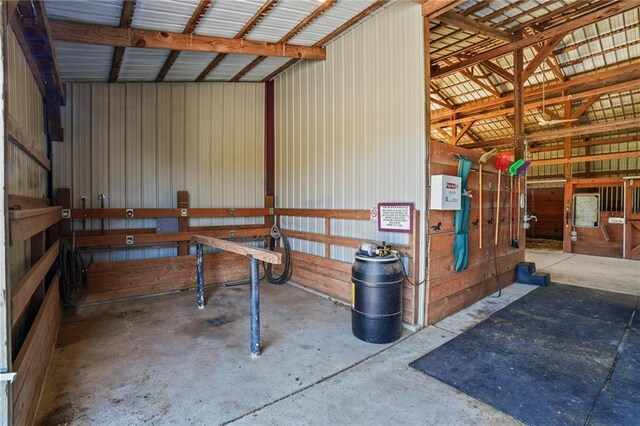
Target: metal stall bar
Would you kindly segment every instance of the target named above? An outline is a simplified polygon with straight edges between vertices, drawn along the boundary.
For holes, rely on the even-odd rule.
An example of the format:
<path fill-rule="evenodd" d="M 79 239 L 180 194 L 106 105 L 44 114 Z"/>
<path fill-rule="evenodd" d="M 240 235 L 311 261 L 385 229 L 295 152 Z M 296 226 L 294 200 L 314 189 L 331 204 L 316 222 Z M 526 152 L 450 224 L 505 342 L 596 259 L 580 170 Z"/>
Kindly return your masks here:
<path fill-rule="evenodd" d="M 203 309 L 205 305 L 204 300 L 204 276 L 203 253 L 203 245 L 213 247 L 246 256 L 250 259 L 250 313 L 251 317 L 250 322 L 250 352 L 252 356 L 256 356 L 260 355 L 260 320 L 259 297 L 259 260 L 273 264 L 282 264 L 282 254 L 272 251 L 251 247 L 238 243 L 220 239 L 198 235 L 194 235 L 190 241 L 196 244 L 197 289 L 197 304 L 199 309 Z"/>

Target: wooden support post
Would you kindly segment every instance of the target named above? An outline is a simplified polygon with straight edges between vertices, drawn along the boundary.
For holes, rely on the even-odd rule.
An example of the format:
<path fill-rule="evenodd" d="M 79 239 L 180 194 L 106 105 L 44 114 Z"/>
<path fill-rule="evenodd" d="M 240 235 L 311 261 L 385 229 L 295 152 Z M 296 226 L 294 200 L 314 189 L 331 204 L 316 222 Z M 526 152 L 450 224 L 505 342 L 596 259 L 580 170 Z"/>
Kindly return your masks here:
<path fill-rule="evenodd" d="M 425 151 L 426 155 L 425 174 L 426 200 L 430 200 L 430 171 L 429 164 L 431 140 L 431 106 L 430 102 L 431 96 L 431 66 L 430 43 L 430 22 L 427 15 L 423 20 L 424 65 L 425 85 Z M 422 316 L 418 315 L 418 322 L 422 325 L 426 325 L 429 311 L 429 283 L 425 281 L 425 285 L 420 287 L 423 292 L 423 304 L 419 306 L 419 311 L 423 312 Z M 424 260 L 425 280 L 427 276 L 427 269 L 429 266 L 428 258 L 426 254 L 429 253 L 429 239 L 427 233 L 429 229 L 429 217 L 430 211 L 427 205 L 426 211 L 423 213 L 425 222 L 424 233 L 421 237 L 425 238 L 425 243 L 426 247 Z"/>
<path fill-rule="evenodd" d="M 189 191 L 177 191 L 177 209 L 189 209 Z M 189 228 L 189 217 L 180 217 L 178 220 L 178 224 L 179 232 L 188 232 Z M 188 241 L 178 243 L 178 255 L 181 256 L 188 255 Z"/>
<path fill-rule="evenodd" d="M 331 219 L 332 218 L 329 217 L 325 218 L 325 223 L 324 234 L 328 237 L 330 237 L 331 233 Z M 325 257 L 330 259 L 331 255 L 331 244 L 327 243 L 325 245 Z"/>
<path fill-rule="evenodd" d="M 633 246 L 632 243 L 633 228 L 632 223 L 627 220 L 632 214 L 634 180 L 626 180 L 623 182 L 624 196 L 624 203 L 623 207 L 625 222 L 623 229 L 624 236 L 623 239 L 624 244 L 623 251 L 623 258 L 627 259 L 631 259 Z"/>
<path fill-rule="evenodd" d="M 514 156 L 515 160 L 523 158 L 524 152 L 524 139 L 525 135 L 524 130 L 524 121 L 525 117 L 524 108 L 524 84 L 523 65 L 524 61 L 523 50 L 522 48 L 517 48 L 513 50 L 514 66 L 514 134 L 515 138 L 514 143 Z"/>
<path fill-rule="evenodd" d="M 572 136 L 568 136 L 563 139 L 564 143 L 563 145 L 564 155 L 565 160 L 571 160 L 572 152 L 572 146 L 571 148 Z M 564 162 L 564 178 L 568 181 L 570 181 L 572 176 L 572 165 L 569 161 Z M 564 118 L 568 119 L 572 117 L 571 100 L 564 101 Z M 569 122 L 564 124 L 565 129 L 566 128 L 572 127 L 573 123 Z M 568 91 L 563 91 L 563 96 L 567 96 L 569 94 Z"/>
<path fill-rule="evenodd" d="M 420 235 L 421 231 L 420 222 L 420 211 L 414 209 L 413 214 L 413 232 L 409 236 L 409 245 L 412 249 L 412 262 L 410 266 L 410 272 L 411 280 L 414 285 L 412 285 L 413 311 L 413 324 L 418 322 L 419 296 L 418 292 L 419 288 L 418 284 L 420 280 Z"/>

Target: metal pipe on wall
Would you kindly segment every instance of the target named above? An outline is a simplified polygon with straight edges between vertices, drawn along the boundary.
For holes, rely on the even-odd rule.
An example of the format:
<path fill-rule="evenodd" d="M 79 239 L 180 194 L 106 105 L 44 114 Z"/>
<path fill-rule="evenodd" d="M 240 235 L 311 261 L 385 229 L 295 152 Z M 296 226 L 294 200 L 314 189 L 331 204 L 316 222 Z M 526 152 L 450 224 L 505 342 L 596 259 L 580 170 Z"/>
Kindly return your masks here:
<path fill-rule="evenodd" d="M 251 328 L 250 332 L 251 336 L 250 345 L 251 356 L 254 357 L 260 355 L 260 320 L 259 297 L 259 263 L 256 258 L 250 257 L 250 314 Z"/>

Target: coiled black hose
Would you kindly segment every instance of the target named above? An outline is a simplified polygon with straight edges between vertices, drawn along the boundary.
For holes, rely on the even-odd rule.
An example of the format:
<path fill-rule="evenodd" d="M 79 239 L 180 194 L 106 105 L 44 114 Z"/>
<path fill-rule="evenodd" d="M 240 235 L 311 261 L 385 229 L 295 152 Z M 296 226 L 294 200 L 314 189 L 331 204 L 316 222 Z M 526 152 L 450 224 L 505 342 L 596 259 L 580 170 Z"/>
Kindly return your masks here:
<path fill-rule="evenodd" d="M 292 272 L 292 265 L 289 242 L 286 236 L 282 230 L 276 228 L 275 232 L 282 241 L 284 250 L 284 261 L 283 272 L 279 276 L 275 276 L 272 271 L 272 264 L 268 263 L 265 267 L 266 280 L 270 283 L 278 285 L 281 285 L 285 283 L 291 278 Z M 272 247 L 270 247 L 273 251 L 275 248 L 275 241 L 277 238 L 273 237 L 274 231 L 272 229 Z"/>
<path fill-rule="evenodd" d="M 60 274 L 60 294 L 62 301 L 65 306 L 77 306 L 87 297 L 88 287 L 87 271 L 93 260 L 93 256 L 91 256 L 88 266 L 84 261 L 79 252 L 72 247 L 68 240 L 62 240 L 60 250 L 59 264 Z"/>

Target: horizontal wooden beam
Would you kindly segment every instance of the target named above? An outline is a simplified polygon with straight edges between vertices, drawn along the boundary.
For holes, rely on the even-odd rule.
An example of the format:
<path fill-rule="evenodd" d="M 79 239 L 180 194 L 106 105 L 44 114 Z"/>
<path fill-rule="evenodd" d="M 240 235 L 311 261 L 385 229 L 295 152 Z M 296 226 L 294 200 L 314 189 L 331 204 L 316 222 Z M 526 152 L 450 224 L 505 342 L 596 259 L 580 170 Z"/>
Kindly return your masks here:
<path fill-rule="evenodd" d="M 544 91 L 548 99 L 552 93 L 560 93 L 565 90 L 571 90 L 582 86 L 592 88 L 603 87 L 608 86 L 616 82 L 640 79 L 640 63 L 636 62 L 628 65 L 617 68 L 586 74 L 571 78 L 570 80 L 546 86 Z M 494 109 L 500 109 L 506 106 L 510 106 L 514 100 L 514 92 L 504 95 L 499 99 L 490 98 L 477 102 L 470 103 L 457 106 L 454 111 L 457 115 L 466 115 Z M 541 99 L 543 91 L 542 84 L 540 86 L 526 90 L 523 95 L 526 102 Z M 451 117 L 452 112 L 447 111 L 445 112 L 432 112 L 432 122 L 446 121 Z"/>
<path fill-rule="evenodd" d="M 278 252 L 247 246 L 242 244 L 216 238 L 199 235 L 196 235 L 191 238 L 191 243 L 201 244 L 234 253 L 253 258 L 272 264 L 282 264 L 282 254 Z"/>
<path fill-rule="evenodd" d="M 18 320 L 29 303 L 34 292 L 44 279 L 51 268 L 57 260 L 60 249 L 60 243 L 58 239 L 47 251 L 29 270 L 20 280 L 16 286 L 12 289 L 11 304 L 11 326 L 15 325 Z"/>
<path fill-rule="evenodd" d="M 61 207 L 50 207 L 34 209 L 9 211 L 10 227 L 10 241 L 12 245 L 22 242 L 36 234 L 42 232 L 51 226 L 57 223 L 62 219 Z"/>
<path fill-rule="evenodd" d="M 284 229 L 288 238 L 298 239 L 332 245 L 357 249 L 364 240 L 360 238 L 355 238 L 329 235 Z M 411 247 L 404 245 L 394 244 L 393 248 L 397 250 L 402 256 L 412 258 L 413 256 Z"/>
<path fill-rule="evenodd" d="M 277 208 L 274 213 L 278 216 L 308 217 L 323 218 L 342 219 L 359 220 L 370 220 L 370 210 L 345 210 L 323 209 L 306 209 L 284 208 Z"/>
<path fill-rule="evenodd" d="M 179 232 L 177 233 L 133 234 L 133 244 L 138 245 L 145 244 L 152 244 L 168 242 L 177 242 L 190 241 L 194 234 L 193 232 Z M 127 244 L 126 235 L 104 235 L 102 236 L 96 236 L 76 237 L 76 247 L 80 248 L 87 247 L 114 246 L 131 246 L 132 244 Z M 270 235 L 271 231 L 269 227 L 244 229 L 240 226 L 234 230 L 197 231 L 199 235 L 218 238 L 234 238 Z"/>
<path fill-rule="evenodd" d="M 514 41 L 514 37 L 513 34 L 507 32 L 490 26 L 484 23 L 477 21 L 465 16 L 463 16 L 452 11 L 448 11 L 438 16 L 436 19 L 447 24 L 470 32 L 474 34 L 478 34 L 510 43 Z"/>
<path fill-rule="evenodd" d="M 628 136 L 611 138 L 590 140 L 571 144 L 571 148 L 583 148 L 623 143 L 636 142 L 640 142 L 640 135 Z M 565 148 L 561 143 L 557 145 L 537 146 L 529 149 L 528 153 L 561 151 Z"/>
<path fill-rule="evenodd" d="M 527 141 L 532 142 L 568 137 L 621 130 L 640 127 L 640 118 L 632 118 L 634 119 L 620 120 L 622 121 L 595 124 L 584 126 L 566 128 L 562 128 L 557 130 L 543 131 L 538 132 L 527 135 Z"/>
<path fill-rule="evenodd" d="M 547 97 L 544 103 L 547 106 L 563 103 L 569 100 L 575 100 L 589 98 L 595 95 L 599 95 L 637 89 L 640 85 L 640 79 L 620 83 L 608 85 L 580 92 L 551 97 Z M 432 121 L 432 128 L 439 127 L 448 127 L 455 124 L 459 124 L 471 121 L 482 120 L 506 116 L 514 114 L 514 107 L 505 107 L 507 108 L 495 109 L 489 112 L 468 115 L 448 121 Z M 525 111 L 542 107 L 543 103 L 542 98 L 535 100 L 526 100 L 524 107 Z"/>
<path fill-rule="evenodd" d="M 8 137 L 13 143 L 41 166 L 49 172 L 51 169 L 51 163 L 45 152 L 38 148 L 36 141 L 33 139 L 11 115 L 7 114 L 6 127 Z"/>
<path fill-rule="evenodd" d="M 509 44 L 504 45 L 470 57 L 455 64 L 437 69 L 432 72 L 432 78 L 438 78 L 446 76 L 467 68 L 478 63 L 510 54 L 516 49 L 528 47 L 532 45 L 544 42 L 563 33 L 570 32 L 574 30 L 600 21 L 632 9 L 639 7 L 636 1 L 621 1 L 613 4 L 607 7 L 585 15 L 556 26 L 548 30 L 539 32 L 532 36 L 527 37 Z"/>
<path fill-rule="evenodd" d="M 563 158 L 559 158 L 538 160 L 532 160 L 532 167 L 553 165 L 570 164 L 589 162 L 624 159 L 629 158 L 640 158 L 640 150 L 636 151 L 629 151 L 583 156 L 572 157 L 567 159 Z"/>
<path fill-rule="evenodd" d="M 152 48 L 173 50 L 227 53 L 297 58 L 301 59 L 324 60 L 327 52 L 322 47 L 291 45 L 293 44 L 272 43 L 239 39 L 138 29 L 129 29 L 111 26 L 52 20 L 51 27 L 55 39 L 59 41 L 126 47 Z"/>
<path fill-rule="evenodd" d="M 186 215 L 182 215 L 182 209 L 176 208 L 133 208 L 129 209 L 125 208 L 108 208 L 106 209 L 71 209 L 71 219 L 96 218 L 151 218 L 174 217 L 178 218 L 183 217 L 201 218 L 220 217 L 246 217 L 267 216 L 274 212 L 267 208 L 190 208 L 186 209 Z M 132 216 L 127 215 L 127 210 L 132 210 Z"/>

